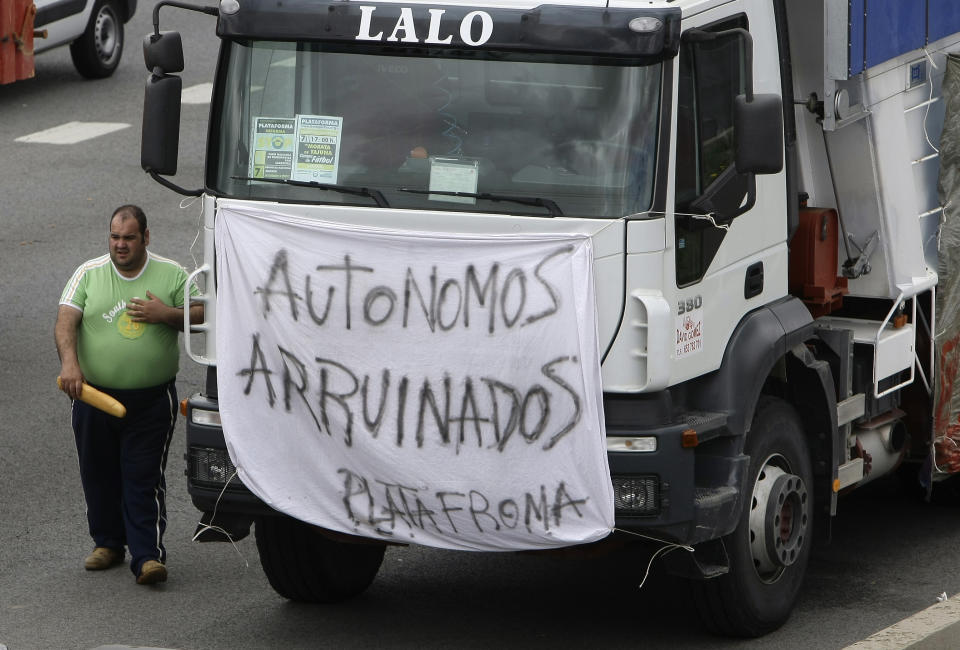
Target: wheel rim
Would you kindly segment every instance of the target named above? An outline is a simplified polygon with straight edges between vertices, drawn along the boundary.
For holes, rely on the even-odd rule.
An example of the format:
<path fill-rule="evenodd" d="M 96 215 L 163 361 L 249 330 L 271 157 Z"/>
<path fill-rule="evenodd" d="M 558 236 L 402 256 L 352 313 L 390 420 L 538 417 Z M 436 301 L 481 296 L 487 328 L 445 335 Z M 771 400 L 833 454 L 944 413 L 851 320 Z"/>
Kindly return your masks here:
<path fill-rule="evenodd" d="M 802 478 L 791 473 L 790 466 L 786 459 L 779 455 L 772 455 L 766 460 L 757 476 L 753 490 L 750 515 L 750 542 L 752 559 L 758 576 L 763 582 L 772 583 L 779 579 L 785 569 L 793 564 L 800 556 L 807 539 L 809 524 L 809 502 L 807 489 Z"/>
<path fill-rule="evenodd" d="M 120 49 L 120 39 L 119 22 L 116 15 L 108 5 L 104 5 L 100 10 L 97 16 L 94 31 L 94 40 L 97 54 L 102 63 L 107 66 L 113 64 L 119 55 Z"/>

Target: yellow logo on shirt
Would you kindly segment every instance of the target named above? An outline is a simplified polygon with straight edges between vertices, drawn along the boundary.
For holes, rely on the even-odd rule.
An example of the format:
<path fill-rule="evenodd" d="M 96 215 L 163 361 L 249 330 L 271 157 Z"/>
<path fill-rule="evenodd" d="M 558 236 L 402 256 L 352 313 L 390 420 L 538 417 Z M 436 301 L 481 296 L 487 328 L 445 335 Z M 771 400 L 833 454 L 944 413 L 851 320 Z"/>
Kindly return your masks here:
<path fill-rule="evenodd" d="M 117 329 L 121 336 L 127 339 L 136 339 L 143 335 L 145 331 L 145 323 L 133 321 L 128 313 L 124 311 L 117 317 L 116 322 Z"/>

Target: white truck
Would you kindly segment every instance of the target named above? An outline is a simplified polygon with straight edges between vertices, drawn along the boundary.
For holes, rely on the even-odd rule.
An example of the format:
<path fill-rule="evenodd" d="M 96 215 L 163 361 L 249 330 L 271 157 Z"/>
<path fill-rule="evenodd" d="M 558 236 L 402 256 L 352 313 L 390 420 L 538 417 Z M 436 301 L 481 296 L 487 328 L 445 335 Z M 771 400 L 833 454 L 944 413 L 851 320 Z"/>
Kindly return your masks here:
<path fill-rule="evenodd" d="M 202 197 L 206 323 L 186 343 L 191 356 L 209 367 L 205 389 L 185 402 L 189 491 L 208 528 L 238 537 L 254 526 L 263 568 L 276 591 L 295 600 L 332 601 L 358 594 L 374 579 L 390 538 L 326 530 L 270 508 L 239 480 L 221 428 L 217 369 L 238 355 L 262 390 L 281 367 L 268 368 L 259 347 L 229 350 L 216 343 L 225 326 L 221 290 L 229 276 L 215 233 L 225 210 L 266 210 L 362 233 L 383 230 L 452 236 L 576 233 L 591 240 L 595 299 L 586 306 L 596 325 L 605 441 L 617 537 L 633 532 L 690 549 L 664 555 L 665 566 L 692 583 L 697 612 L 711 631 L 757 637 L 785 623 L 797 598 L 815 536 L 827 532 L 841 494 L 897 469 L 927 495 L 959 469 L 954 453 L 956 348 L 951 259 L 949 138 L 940 135 L 951 122 L 949 52 L 960 51 L 960 7 L 949 0 L 643 0 L 506 0 L 451 3 L 398 0 L 227 0 L 199 10 L 214 16 L 222 47 L 214 85 L 203 190 L 187 190 L 175 183 L 182 59 L 179 33 L 159 31 L 159 9 L 190 5 L 162 0 L 154 9 L 155 32 L 143 40 L 148 78 L 144 113 L 142 165 L 156 180 L 179 192 Z M 349 393 L 307 393 L 305 368 L 284 359 L 285 395 L 315 406 Z M 323 115 L 327 135 L 295 139 L 309 121 Z M 300 147 L 312 137 L 338 155 L 304 157 Z M 390 288 L 377 287 L 365 305 L 368 322 L 377 299 L 390 300 Z M 251 272 L 271 280 L 287 259 Z M 274 150 L 257 139 L 275 135 Z M 290 304 L 303 297 L 287 286 Z"/>

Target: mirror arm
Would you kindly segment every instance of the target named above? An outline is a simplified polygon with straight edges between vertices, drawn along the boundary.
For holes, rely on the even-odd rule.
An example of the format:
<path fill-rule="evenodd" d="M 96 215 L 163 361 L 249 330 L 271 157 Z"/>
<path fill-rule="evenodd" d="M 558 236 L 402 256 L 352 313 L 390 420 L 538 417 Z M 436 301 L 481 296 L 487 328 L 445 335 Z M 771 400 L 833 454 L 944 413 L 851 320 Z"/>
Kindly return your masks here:
<path fill-rule="evenodd" d="M 184 196 L 200 196 L 204 193 L 202 189 L 190 190 L 183 188 L 167 179 L 161 176 L 156 172 L 152 170 L 147 170 L 147 173 L 158 183 Z"/>
<path fill-rule="evenodd" d="M 153 17 L 154 35 L 159 37 L 159 11 L 162 6 L 170 6 L 203 13 L 214 16 L 218 16 L 219 12 L 218 7 L 200 6 L 183 3 L 175 0 L 162 0 L 153 7 Z"/>

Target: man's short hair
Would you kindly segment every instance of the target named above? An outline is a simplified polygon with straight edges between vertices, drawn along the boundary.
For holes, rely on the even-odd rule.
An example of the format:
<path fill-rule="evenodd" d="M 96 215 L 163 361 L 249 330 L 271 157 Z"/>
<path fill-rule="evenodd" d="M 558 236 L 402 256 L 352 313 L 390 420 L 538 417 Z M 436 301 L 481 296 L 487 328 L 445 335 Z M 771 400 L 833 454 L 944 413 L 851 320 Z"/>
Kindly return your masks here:
<path fill-rule="evenodd" d="M 143 238 L 147 229 L 147 219 L 143 210 L 138 206 L 132 204 L 129 204 L 118 207 L 112 214 L 110 220 L 110 225 L 116 216 L 121 216 L 121 219 L 130 218 L 134 218 L 138 222 L 139 232 Z"/>

